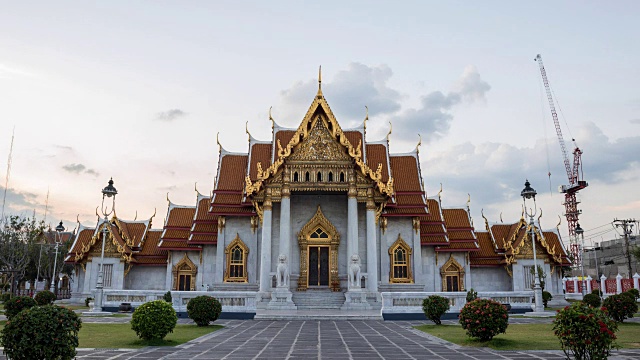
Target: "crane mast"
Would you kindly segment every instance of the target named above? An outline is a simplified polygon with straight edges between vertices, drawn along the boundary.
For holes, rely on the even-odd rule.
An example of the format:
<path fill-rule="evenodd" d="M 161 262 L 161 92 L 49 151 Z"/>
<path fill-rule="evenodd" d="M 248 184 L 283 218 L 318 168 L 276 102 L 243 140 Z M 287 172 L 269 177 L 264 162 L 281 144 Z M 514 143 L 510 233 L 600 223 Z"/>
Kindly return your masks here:
<path fill-rule="evenodd" d="M 582 263 L 580 247 L 577 240 L 576 229 L 581 211 L 578 210 L 578 202 L 576 196 L 578 191 L 588 186 L 587 182 L 583 180 L 582 164 L 581 159 L 582 152 L 578 146 L 574 142 L 573 159 L 573 165 L 570 161 L 562 133 L 546 72 L 543 63 L 541 55 L 539 53 L 534 60 L 538 63 L 542 77 L 547 96 L 558 139 L 561 149 L 566 172 L 568 177 L 569 185 L 563 185 L 559 187 L 559 191 L 565 194 L 565 216 L 567 220 L 570 240 L 570 252 L 573 258 L 573 265 L 577 267 Z"/>

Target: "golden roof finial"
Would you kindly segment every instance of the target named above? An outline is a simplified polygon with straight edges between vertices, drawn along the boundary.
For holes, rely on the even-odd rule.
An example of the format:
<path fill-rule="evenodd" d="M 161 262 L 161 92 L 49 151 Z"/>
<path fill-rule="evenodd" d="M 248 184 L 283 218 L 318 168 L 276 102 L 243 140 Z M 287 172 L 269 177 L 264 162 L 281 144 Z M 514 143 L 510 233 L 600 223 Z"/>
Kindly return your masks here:
<path fill-rule="evenodd" d="M 197 180 L 194 185 L 194 189 L 197 194 L 200 194 L 197 188 Z"/>
<path fill-rule="evenodd" d="M 419 139 L 419 141 L 416 147 L 416 151 L 420 151 L 418 150 L 421 145 L 422 145 L 422 141 L 421 134 L 418 133 Z"/>
<path fill-rule="evenodd" d="M 542 216 L 542 209 L 540 206 L 539 210 L 540 208 L 540 215 L 538 217 L 538 223 L 541 227 L 540 220 Z"/>
<path fill-rule="evenodd" d="M 562 219 L 560 215 L 558 215 L 559 221 L 557 225 L 556 224 L 556 228 L 558 231 L 559 233 L 559 228 L 562 222 Z"/>
<path fill-rule="evenodd" d="M 466 204 L 468 209 L 470 207 L 471 199 L 470 195 L 468 192 L 468 198 L 467 202 Z"/>
<path fill-rule="evenodd" d="M 442 197 L 441 196 L 442 191 L 443 193 L 443 187 L 441 182 L 440 184 L 440 189 L 437 194 L 438 198 Z"/>
<path fill-rule="evenodd" d="M 136 221 L 137 220 L 137 216 L 138 214 L 137 209 L 135 213 L 134 220 L 132 221 Z"/>
<path fill-rule="evenodd" d="M 503 223 L 502 212 L 500 212 L 500 222 Z"/>
<path fill-rule="evenodd" d="M 157 212 L 157 208 L 154 207 L 154 214 L 151 216 L 150 221 L 156 216 Z M 151 227 L 151 224 L 148 226 Z"/>
<path fill-rule="evenodd" d="M 322 81 L 321 76 L 321 64 L 319 68 L 318 81 L 318 88 L 317 97 L 320 98 L 323 96 L 321 86 Z"/>
<path fill-rule="evenodd" d="M 275 122 L 272 116 L 272 106 L 270 106 L 269 111 L 269 119 L 272 123 L 272 130 L 273 130 L 275 126 Z"/>
<path fill-rule="evenodd" d="M 216 136 L 216 142 L 219 147 L 219 152 L 220 154 L 222 150 L 222 146 L 219 140 L 219 131 Z"/>
<path fill-rule="evenodd" d="M 76 220 L 78 224 L 80 224 L 79 215 L 78 213 L 77 216 Z"/>
<path fill-rule="evenodd" d="M 251 134 L 249 133 L 248 126 L 248 121 L 246 121 L 245 126 L 245 131 L 248 136 L 248 141 L 250 144 L 251 140 Z"/>
<path fill-rule="evenodd" d="M 386 137 L 387 141 L 389 141 L 389 138 L 392 133 L 392 124 L 390 120 L 389 122 L 390 128 L 388 133 Z"/>
<path fill-rule="evenodd" d="M 171 202 L 168 195 L 169 193 L 168 191 L 166 195 L 166 200 L 167 200 L 170 205 L 171 203 Z"/>
<path fill-rule="evenodd" d="M 100 219 L 100 214 L 99 216 L 97 209 L 98 211 L 99 206 L 97 206 L 95 210 L 95 214 L 97 217 L 99 221 Z"/>

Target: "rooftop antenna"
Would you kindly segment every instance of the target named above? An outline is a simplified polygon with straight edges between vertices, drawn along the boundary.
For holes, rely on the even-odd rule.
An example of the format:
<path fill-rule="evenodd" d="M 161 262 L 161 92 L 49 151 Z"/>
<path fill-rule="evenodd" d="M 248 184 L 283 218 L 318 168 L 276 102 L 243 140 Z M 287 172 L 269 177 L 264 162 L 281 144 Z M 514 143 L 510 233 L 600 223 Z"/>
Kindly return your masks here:
<path fill-rule="evenodd" d="M 6 201 L 6 198 L 10 176 L 11 167 L 12 161 L 12 152 L 14 140 L 15 132 L 15 125 L 12 132 L 12 135 L 9 154 L 8 157 L 7 169 L 5 182 L 3 198 L 2 211 L 0 217 L 0 219 L 3 219 L 4 217 Z"/>

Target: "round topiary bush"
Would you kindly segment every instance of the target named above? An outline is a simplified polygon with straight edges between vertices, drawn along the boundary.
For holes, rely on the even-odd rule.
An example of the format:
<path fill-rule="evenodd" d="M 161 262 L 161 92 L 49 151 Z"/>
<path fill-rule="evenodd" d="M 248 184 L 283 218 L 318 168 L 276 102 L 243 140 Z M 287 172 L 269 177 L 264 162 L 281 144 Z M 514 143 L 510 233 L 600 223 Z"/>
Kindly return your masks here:
<path fill-rule="evenodd" d="M 488 299 L 478 299 L 468 303 L 463 307 L 459 316 L 459 322 L 466 331 L 467 335 L 471 337 L 486 341 L 501 333 L 505 333 L 508 323 L 508 313 L 506 307 L 498 302 Z"/>
<path fill-rule="evenodd" d="M 5 315 L 10 320 L 16 315 L 25 309 L 37 306 L 36 301 L 32 298 L 28 296 L 15 296 L 10 299 L 4 303 Z"/>
<path fill-rule="evenodd" d="M 543 306 L 546 307 L 547 307 L 548 303 L 549 300 L 553 299 L 553 297 L 551 293 L 547 291 L 543 291 L 542 294 Z"/>
<path fill-rule="evenodd" d="M 423 311 L 428 319 L 432 321 L 437 325 L 441 325 L 441 316 L 448 311 L 450 307 L 450 303 L 448 298 L 443 297 L 434 295 L 424 299 L 422 307 Z"/>
<path fill-rule="evenodd" d="M 198 296 L 190 300 L 187 305 L 187 312 L 189 317 L 199 326 L 207 326 L 211 322 L 217 320 L 222 310 L 222 306 L 218 300 L 210 296 L 206 296 Z"/>
<path fill-rule="evenodd" d="M 616 337 L 615 333 L 618 329 L 617 324 L 607 315 L 606 311 L 598 308 L 589 306 L 583 302 L 577 302 L 558 311 L 557 315 L 553 323 L 554 334 L 559 338 L 563 351 L 568 358 L 581 359 L 606 359 L 610 354 L 610 350 L 616 346 L 615 341 Z M 595 294 L 588 294 L 596 296 Z"/>
<path fill-rule="evenodd" d="M 628 318 L 632 318 L 638 310 L 638 305 L 633 297 L 629 295 L 627 295 L 623 294 L 613 295 L 610 296 L 604 300 L 602 306 L 607 309 L 607 311 L 610 317 L 617 322 L 622 322 Z"/>
<path fill-rule="evenodd" d="M 36 301 L 37 305 L 48 305 L 53 304 L 53 302 L 57 299 L 56 295 L 52 292 L 48 290 L 44 290 L 39 292 L 35 295 L 34 300 Z"/>
<path fill-rule="evenodd" d="M 601 301 L 600 297 L 596 294 L 590 293 L 592 294 L 586 294 L 583 299 L 582 301 L 586 304 L 592 307 L 596 308 L 600 307 L 601 303 Z"/>
<path fill-rule="evenodd" d="M 477 291 L 475 291 L 472 287 L 468 292 L 467 290 L 466 298 L 466 302 L 470 302 L 478 298 Z"/>
<path fill-rule="evenodd" d="M 635 300 L 637 301 L 640 297 L 640 291 L 637 289 L 633 288 L 628 290 L 627 289 L 626 293 L 632 294 Z"/>
<path fill-rule="evenodd" d="M 144 340 L 163 339 L 168 333 L 173 331 L 177 323 L 177 316 L 175 311 L 171 305 L 163 300 L 155 300 L 143 304 L 136 308 L 132 316 L 131 325 L 132 329 L 136 332 L 137 336 Z"/>
<path fill-rule="evenodd" d="M 78 333 L 81 327 L 81 319 L 71 310 L 53 305 L 44 306 L 34 306 L 15 315 L 11 320 L 7 322 L 0 335 L 0 341 L 8 358 L 15 360 L 50 359 L 71 359 L 75 358 L 78 341 Z"/>

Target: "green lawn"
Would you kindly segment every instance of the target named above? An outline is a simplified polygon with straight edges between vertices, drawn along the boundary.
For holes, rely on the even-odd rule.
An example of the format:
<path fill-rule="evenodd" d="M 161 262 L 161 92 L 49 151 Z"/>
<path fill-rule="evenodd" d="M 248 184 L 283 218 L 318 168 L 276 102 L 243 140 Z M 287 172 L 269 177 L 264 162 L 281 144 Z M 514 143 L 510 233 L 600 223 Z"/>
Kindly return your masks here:
<path fill-rule="evenodd" d="M 147 346 L 174 346 L 179 345 L 222 328 L 220 325 L 211 325 L 204 327 L 199 327 L 196 325 L 177 325 L 173 333 L 169 333 L 162 341 L 144 341 L 139 339 L 131 328 L 129 323 L 120 324 L 90 323 L 83 323 L 79 335 L 79 348 L 141 348 Z M 0 328 L 4 327 L 7 321 L 0 321 Z"/>
<path fill-rule="evenodd" d="M 561 350 L 559 341 L 552 331 L 553 324 L 510 324 L 505 334 L 501 334 L 486 342 L 481 341 L 469 338 L 460 325 L 428 325 L 416 326 L 417 329 L 451 342 L 463 346 L 486 347 L 498 350 Z M 617 344 L 622 348 L 640 348 L 640 323 L 622 323 L 619 327 Z"/>
<path fill-rule="evenodd" d="M 79 336 L 79 347 L 86 348 L 139 348 L 147 346 L 175 346 L 184 343 L 222 328 L 222 326 L 216 325 L 212 325 L 204 327 L 199 327 L 196 325 L 177 325 L 173 333 L 168 334 L 164 340 L 151 342 L 140 340 L 132 329 L 130 323 L 117 324 L 83 323 Z"/>

